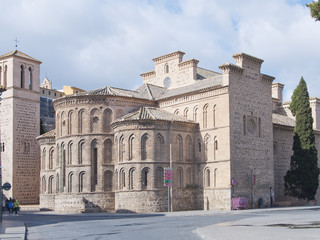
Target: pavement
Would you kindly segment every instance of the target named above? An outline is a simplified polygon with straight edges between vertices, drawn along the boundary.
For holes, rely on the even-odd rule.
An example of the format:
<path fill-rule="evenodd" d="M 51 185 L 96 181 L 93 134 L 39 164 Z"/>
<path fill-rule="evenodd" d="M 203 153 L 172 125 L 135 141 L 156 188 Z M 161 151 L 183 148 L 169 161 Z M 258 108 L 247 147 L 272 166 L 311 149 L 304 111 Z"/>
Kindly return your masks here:
<path fill-rule="evenodd" d="M 195 228 L 194 233 L 201 239 L 207 240 L 220 239 L 226 240 L 231 239 L 244 240 L 263 239 L 288 239 L 292 240 L 299 239 L 320 239 L 320 206 L 306 207 L 275 208 L 267 209 L 258 209 L 235 211 L 189 211 L 183 212 L 161 213 L 167 217 L 210 216 L 225 214 L 243 214 L 247 215 L 243 219 L 215 224 L 203 227 Z M 16 221 L 18 215 L 4 213 L 3 217 L 4 219 L 0 226 L 0 239 L 28 239 L 24 237 L 28 228 L 23 221 Z M 22 212 L 21 215 L 28 215 L 33 216 L 39 214 L 55 214 L 52 212 Z M 95 214 L 84 214 L 80 216 L 91 216 Z M 118 216 L 121 214 L 108 214 Z M 127 214 L 128 218 L 132 215 Z"/>

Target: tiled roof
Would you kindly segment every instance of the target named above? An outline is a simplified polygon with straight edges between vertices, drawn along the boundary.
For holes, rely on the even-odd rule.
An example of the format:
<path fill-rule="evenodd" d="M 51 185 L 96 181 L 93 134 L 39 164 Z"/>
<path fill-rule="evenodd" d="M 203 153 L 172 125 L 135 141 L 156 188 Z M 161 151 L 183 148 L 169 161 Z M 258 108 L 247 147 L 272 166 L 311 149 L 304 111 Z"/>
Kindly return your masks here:
<path fill-rule="evenodd" d="M 132 113 L 130 113 L 116 120 L 115 122 L 119 122 L 135 120 L 156 120 L 173 121 L 195 123 L 195 122 L 186 118 L 185 117 L 170 113 L 161 109 L 153 107 L 141 107 L 136 111 Z"/>
<path fill-rule="evenodd" d="M 0 56 L 0 59 L 3 58 L 11 56 L 16 56 L 28 59 L 34 61 L 41 63 L 42 62 L 38 60 L 34 58 L 33 58 L 26 54 L 20 51 L 16 50 L 12 51 L 3 55 Z"/>
<path fill-rule="evenodd" d="M 274 113 L 273 112 L 272 117 L 273 124 L 276 124 L 286 126 L 294 127 L 295 125 L 295 120 L 285 115 L 282 115 Z"/>
<path fill-rule="evenodd" d="M 54 129 L 50 131 L 43 134 L 36 138 L 38 139 L 39 138 L 54 137 L 56 136 L 56 130 Z"/>
<path fill-rule="evenodd" d="M 158 100 L 163 99 L 171 97 L 176 96 L 183 94 L 189 93 L 201 90 L 213 87 L 215 87 L 217 88 L 222 86 L 222 82 L 223 80 L 222 75 L 217 75 L 219 76 L 212 77 L 207 79 L 201 80 L 193 84 L 185 86 L 178 88 L 170 89 L 165 92 L 155 100 Z"/>
<path fill-rule="evenodd" d="M 197 67 L 197 79 L 199 79 L 200 80 L 209 78 L 221 75 L 222 74 L 213 71 L 202 68 Z"/>

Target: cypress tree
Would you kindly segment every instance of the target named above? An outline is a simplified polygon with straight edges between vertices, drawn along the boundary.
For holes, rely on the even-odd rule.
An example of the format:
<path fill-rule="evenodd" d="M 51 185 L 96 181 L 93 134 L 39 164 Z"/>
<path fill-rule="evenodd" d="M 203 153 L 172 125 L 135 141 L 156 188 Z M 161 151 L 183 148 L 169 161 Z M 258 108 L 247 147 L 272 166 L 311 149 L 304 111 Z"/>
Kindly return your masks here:
<path fill-rule="evenodd" d="M 290 105 L 290 109 L 292 113 L 296 118 L 296 122 L 294 130 L 293 144 L 292 148 L 293 152 L 290 163 L 290 168 L 287 172 L 284 178 L 285 182 L 285 194 L 300 199 L 314 200 L 317 191 L 318 185 L 319 169 L 317 163 L 317 150 L 315 146 L 315 137 L 313 131 L 313 121 L 311 109 L 309 101 L 309 96 L 306 83 L 302 77 L 292 96 L 292 101 Z"/>

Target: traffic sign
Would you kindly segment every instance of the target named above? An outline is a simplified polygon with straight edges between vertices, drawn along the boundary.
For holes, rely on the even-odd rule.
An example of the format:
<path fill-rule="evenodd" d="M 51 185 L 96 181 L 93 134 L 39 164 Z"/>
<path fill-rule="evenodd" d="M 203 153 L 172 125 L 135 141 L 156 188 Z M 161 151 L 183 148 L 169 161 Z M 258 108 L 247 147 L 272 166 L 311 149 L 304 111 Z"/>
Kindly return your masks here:
<path fill-rule="evenodd" d="M 11 184 L 7 182 L 3 184 L 2 188 L 7 191 L 11 189 Z"/>
<path fill-rule="evenodd" d="M 173 169 L 169 167 L 168 168 L 164 168 L 164 185 L 167 186 L 172 186 L 173 184 Z"/>

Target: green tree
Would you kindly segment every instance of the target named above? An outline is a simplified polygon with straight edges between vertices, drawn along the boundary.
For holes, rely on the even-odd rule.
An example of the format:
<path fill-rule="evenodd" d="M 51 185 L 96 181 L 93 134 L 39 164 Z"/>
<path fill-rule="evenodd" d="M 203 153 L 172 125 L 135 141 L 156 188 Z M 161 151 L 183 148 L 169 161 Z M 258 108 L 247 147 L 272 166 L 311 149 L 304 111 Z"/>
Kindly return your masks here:
<path fill-rule="evenodd" d="M 312 3 L 308 4 L 305 5 L 310 8 L 310 12 L 312 17 L 316 19 L 316 21 L 320 21 L 320 1 L 318 0 L 317 2 L 313 1 Z"/>
<path fill-rule="evenodd" d="M 293 145 L 292 149 L 294 154 L 291 157 L 290 168 L 287 172 L 284 178 L 285 182 L 285 194 L 300 199 L 314 200 L 318 186 L 318 179 L 320 171 L 317 164 L 317 150 L 315 146 L 315 139 L 313 131 L 313 120 L 309 100 L 309 96 L 306 83 L 302 77 L 292 96 L 292 101 L 290 105 L 290 109 L 292 113 L 296 118 L 296 124 L 294 130 Z"/>

